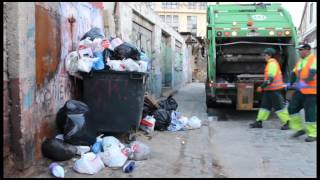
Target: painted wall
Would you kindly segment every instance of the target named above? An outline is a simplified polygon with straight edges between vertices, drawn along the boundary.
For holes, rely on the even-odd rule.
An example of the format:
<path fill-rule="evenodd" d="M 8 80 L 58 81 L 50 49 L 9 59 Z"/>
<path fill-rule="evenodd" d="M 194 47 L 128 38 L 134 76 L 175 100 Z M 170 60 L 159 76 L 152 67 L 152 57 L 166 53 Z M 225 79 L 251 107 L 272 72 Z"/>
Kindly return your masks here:
<path fill-rule="evenodd" d="M 62 2 L 64 3 L 52 2 L 22 3 L 10 3 L 10 7 L 6 9 L 8 13 L 8 22 L 11 22 L 7 29 L 7 35 L 8 69 L 10 89 L 9 93 L 12 97 L 12 110 L 10 113 L 10 119 L 12 148 L 16 164 L 16 168 L 21 170 L 30 167 L 37 160 L 42 158 L 41 149 L 41 144 L 45 138 L 54 136 L 56 132 L 55 125 L 55 119 L 57 111 L 63 106 L 66 101 L 74 97 L 74 81 L 67 73 L 64 66 L 66 55 L 74 49 L 82 36 L 93 27 L 98 27 L 103 28 L 102 3 L 90 3 L 84 2 L 76 3 Z M 76 21 L 71 25 L 68 20 L 72 15 Z"/>
<path fill-rule="evenodd" d="M 182 43 L 182 48 L 186 48 L 183 37 L 177 32 L 168 25 L 162 21 L 158 15 L 157 15 L 142 3 L 124 3 L 120 2 L 115 4 L 115 9 L 112 9 L 112 5 L 109 3 L 104 3 L 105 11 L 110 13 L 112 10 L 116 13 L 114 14 L 115 22 L 115 29 L 116 35 L 126 41 L 134 44 L 133 39 L 134 34 L 132 33 L 133 21 L 133 13 L 138 14 L 143 20 L 147 21 L 153 25 L 152 32 L 152 36 L 151 53 L 150 57 L 152 61 L 152 69 L 147 83 L 147 87 L 154 96 L 159 97 L 161 94 L 162 81 L 163 73 L 170 79 L 170 88 L 177 88 L 183 84 L 186 80 L 183 75 L 187 68 L 182 67 L 185 62 L 185 50 L 183 49 L 181 54 L 177 55 L 175 51 L 175 41 L 177 40 Z M 170 40 L 169 44 L 163 45 L 161 41 L 162 32 L 164 32 L 170 36 Z M 163 63 L 166 63 L 165 69 L 161 68 Z M 180 71 L 175 71 L 175 66 L 177 66 L 177 70 L 180 66 Z M 142 20 L 140 24 L 143 24 Z M 110 30 L 111 33 L 114 30 Z M 111 27 L 109 24 L 107 26 Z M 164 51 L 160 49 L 165 49 Z"/>

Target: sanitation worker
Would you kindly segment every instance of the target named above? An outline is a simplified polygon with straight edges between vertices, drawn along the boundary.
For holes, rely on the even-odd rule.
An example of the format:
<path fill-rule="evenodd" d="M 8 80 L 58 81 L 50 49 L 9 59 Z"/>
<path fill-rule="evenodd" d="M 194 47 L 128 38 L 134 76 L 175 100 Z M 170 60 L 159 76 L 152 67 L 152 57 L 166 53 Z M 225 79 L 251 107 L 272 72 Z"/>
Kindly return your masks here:
<path fill-rule="evenodd" d="M 295 91 L 289 104 L 288 109 L 290 117 L 290 121 L 289 126 L 291 130 L 297 131 L 293 135 L 294 138 L 298 137 L 305 134 L 307 135 L 306 142 L 316 141 L 317 133 L 317 129 L 316 125 L 317 119 L 317 104 L 316 100 L 317 90 L 317 73 L 316 56 L 310 52 L 311 48 L 309 44 L 303 44 L 298 47 L 299 52 L 301 59 L 297 62 L 295 67 L 291 73 L 290 78 L 290 87 L 295 81 Z M 299 111 L 304 108 L 305 114 L 305 124 L 302 123 L 301 114 L 300 116 Z"/>
<path fill-rule="evenodd" d="M 265 67 L 264 74 L 264 82 L 257 88 L 257 92 L 263 92 L 261 106 L 258 112 L 258 114 L 255 122 L 250 124 L 250 128 L 262 128 L 262 122 L 267 120 L 273 108 L 274 108 L 275 112 L 280 120 L 282 125 L 281 130 L 289 130 L 289 116 L 287 108 L 285 108 L 285 104 L 282 92 L 285 88 L 285 84 L 283 82 L 282 74 L 279 63 L 275 58 L 276 50 L 273 48 L 266 48 L 263 52 L 265 59 L 267 63 Z"/>

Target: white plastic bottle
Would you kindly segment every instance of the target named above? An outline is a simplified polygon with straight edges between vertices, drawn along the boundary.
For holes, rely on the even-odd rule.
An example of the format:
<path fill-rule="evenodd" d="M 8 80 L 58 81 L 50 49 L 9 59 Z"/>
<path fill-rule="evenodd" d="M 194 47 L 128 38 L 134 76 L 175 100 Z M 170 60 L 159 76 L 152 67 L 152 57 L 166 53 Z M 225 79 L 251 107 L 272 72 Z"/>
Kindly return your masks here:
<path fill-rule="evenodd" d="M 64 171 L 63 167 L 54 162 L 55 163 L 52 163 L 50 164 L 49 169 L 52 174 L 52 175 L 56 176 L 54 177 L 64 178 Z"/>

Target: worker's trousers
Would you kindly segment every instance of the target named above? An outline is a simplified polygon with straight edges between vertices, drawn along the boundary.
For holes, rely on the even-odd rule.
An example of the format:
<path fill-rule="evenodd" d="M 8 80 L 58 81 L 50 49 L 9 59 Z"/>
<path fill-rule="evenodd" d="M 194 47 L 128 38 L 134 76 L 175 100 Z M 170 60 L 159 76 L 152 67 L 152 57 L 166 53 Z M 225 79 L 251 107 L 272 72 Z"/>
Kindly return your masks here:
<path fill-rule="evenodd" d="M 289 127 L 294 130 L 296 131 L 305 130 L 308 136 L 312 137 L 316 137 L 317 135 L 317 130 L 316 126 L 317 118 L 317 104 L 316 95 L 310 94 L 303 94 L 299 91 L 296 91 L 293 95 L 290 103 L 288 109 L 290 117 Z M 302 120 L 302 118 L 299 112 L 304 108 L 305 114 L 305 125 L 303 125 Z"/>
<path fill-rule="evenodd" d="M 284 99 L 281 93 L 281 90 L 275 90 L 271 91 L 265 91 L 263 92 L 261 106 L 258 113 L 256 121 L 266 121 L 268 118 L 272 110 L 273 107 L 275 111 L 282 124 L 286 124 L 289 120 L 289 116 L 287 108 L 285 108 L 285 104 Z"/>

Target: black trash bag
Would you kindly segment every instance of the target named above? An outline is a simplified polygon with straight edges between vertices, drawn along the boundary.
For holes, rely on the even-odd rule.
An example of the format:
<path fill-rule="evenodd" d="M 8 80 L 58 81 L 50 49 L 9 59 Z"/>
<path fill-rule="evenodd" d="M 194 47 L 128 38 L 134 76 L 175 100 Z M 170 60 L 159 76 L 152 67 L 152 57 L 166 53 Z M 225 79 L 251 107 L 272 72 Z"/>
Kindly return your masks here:
<path fill-rule="evenodd" d="M 107 48 L 105 50 L 104 48 L 103 55 L 105 61 L 105 63 L 108 57 L 109 57 L 111 61 L 112 60 L 120 60 L 122 59 L 118 56 L 117 55 L 115 52 Z"/>
<path fill-rule="evenodd" d="M 59 133 L 64 133 L 65 126 L 67 118 L 67 114 L 74 114 L 85 113 L 89 111 L 89 110 L 88 106 L 84 103 L 80 101 L 72 100 L 68 100 L 63 107 L 59 110 L 57 114 L 56 119 L 57 128 Z"/>
<path fill-rule="evenodd" d="M 85 114 L 67 114 L 67 119 L 66 123 L 64 127 L 64 141 L 70 144 L 75 145 L 82 145 L 89 146 L 95 143 L 95 138 L 87 132 L 86 123 L 86 119 L 87 119 Z"/>
<path fill-rule="evenodd" d="M 115 52 L 117 56 L 119 56 L 121 60 L 124 59 L 130 58 L 134 60 L 140 60 L 140 53 L 138 49 L 134 46 L 126 42 L 123 43 L 115 48 L 114 51 Z"/>
<path fill-rule="evenodd" d="M 63 161 L 68 160 L 72 158 L 76 155 L 77 151 L 77 148 L 64 142 L 60 139 L 49 139 L 47 138 L 42 144 L 42 152 L 44 156 L 53 160 L 58 161 Z"/>
<path fill-rule="evenodd" d="M 160 108 L 170 111 L 176 111 L 176 110 L 178 106 L 178 105 L 175 99 L 171 96 L 170 96 L 165 100 L 163 100 L 159 102 L 159 104 Z"/>
<path fill-rule="evenodd" d="M 103 32 L 102 29 L 98 28 L 99 27 L 95 27 L 93 28 L 84 34 L 84 35 L 80 40 L 86 39 L 88 36 L 92 42 L 95 38 L 101 38 L 103 39 L 105 37 Z"/>
<path fill-rule="evenodd" d="M 164 109 L 157 109 L 159 110 L 154 111 L 153 115 L 156 121 L 155 124 L 155 130 L 158 130 L 163 131 L 168 129 L 166 128 L 170 125 L 171 121 L 171 113 L 168 111 Z"/>

